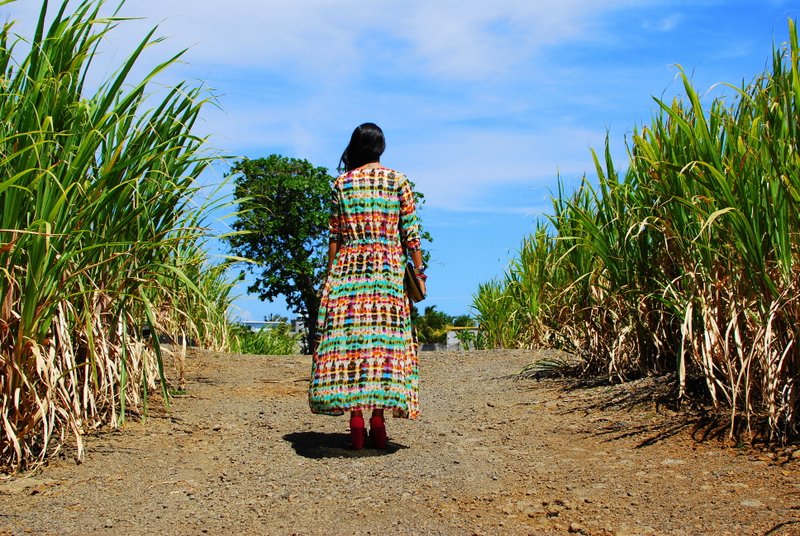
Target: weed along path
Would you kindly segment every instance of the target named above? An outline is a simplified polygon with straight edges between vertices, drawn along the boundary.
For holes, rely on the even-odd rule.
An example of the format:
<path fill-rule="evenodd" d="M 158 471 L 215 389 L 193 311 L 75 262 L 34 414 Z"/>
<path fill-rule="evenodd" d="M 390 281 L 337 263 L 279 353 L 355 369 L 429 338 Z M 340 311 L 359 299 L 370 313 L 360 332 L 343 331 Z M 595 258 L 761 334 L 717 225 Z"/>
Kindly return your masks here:
<path fill-rule="evenodd" d="M 538 356 L 533 352 L 493 351 L 422 354 L 422 417 L 417 421 L 389 420 L 390 450 L 348 451 L 347 419 L 310 415 L 306 406 L 307 356 L 243 356 L 193 352 L 187 360 L 187 395 L 175 398 L 169 412 L 152 410 L 147 423 L 128 423 L 123 430 L 88 436 L 86 460 L 77 466 L 68 450 L 31 476 L 0 480 L 0 534 L 144 534 L 407 535 L 583 534 L 587 535 L 678 534 L 800 534 L 800 450 L 784 449 L 769 451 L 722 447 L 717 441 L 697 442 L 675 414 L 663 413 L 650 403 L 636 401 L 637 386 L 567 389 L 562 382 L 518 380 L 509 377 Z"/>

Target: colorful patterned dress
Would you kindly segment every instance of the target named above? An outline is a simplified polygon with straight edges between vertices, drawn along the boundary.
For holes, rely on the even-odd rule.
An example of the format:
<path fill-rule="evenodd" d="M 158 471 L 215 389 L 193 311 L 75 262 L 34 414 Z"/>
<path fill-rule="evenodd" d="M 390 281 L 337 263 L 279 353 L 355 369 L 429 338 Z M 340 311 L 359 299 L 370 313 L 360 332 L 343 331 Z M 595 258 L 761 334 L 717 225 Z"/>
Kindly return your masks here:
<path fill-rule="evenodd" d="M 339 176 L 334 183 L 334 208 L 330 222 L 331 238 L 341 244 L 323 289 L 318 321 L 320 341 L 313 358 L 309 403 L 313 413 L 338 415 L 350 410 L 391 409 L 396 417 L 416 418 L 419 412 L 418 391 L 418 357 L 410 321 L 410 305 L 403 288 L 405 258 L 404 249 L 410 251 L 420 249 L 419 225 L 410 184 L 403 174 L 384 167 L 356 169 Z"/>

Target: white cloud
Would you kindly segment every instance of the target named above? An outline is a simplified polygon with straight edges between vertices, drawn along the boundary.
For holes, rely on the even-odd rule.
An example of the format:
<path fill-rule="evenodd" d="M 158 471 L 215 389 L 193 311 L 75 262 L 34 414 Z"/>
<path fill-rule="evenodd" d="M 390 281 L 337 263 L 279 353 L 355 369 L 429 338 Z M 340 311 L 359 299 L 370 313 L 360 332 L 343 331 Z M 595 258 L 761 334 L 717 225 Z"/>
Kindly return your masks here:
<path fill-rule="evenodd" d="M 598 15 L 609 10 L 635 4 L 635 2 L 566 0 L 556 3 L 532 2 L 525 0 L 500 0 L 493 2 L 474 2 L 469 4 L 456 0 L 434 2 L 419 1 L 408 4 L 407 23 L 397 25 L 399 35 L 408 40 L 428 70 L 439 76 L 472 79 L 502 75 L 525 59 L 540 52 L 544 47 L 577 39 L 586 39 L 594 30 L 594 22 Z"/>
<path fill-rule="evenodd" d="M 188 57 L 192 63 L 222 66 L 229 68 L 282 69 L 308 78 L 357 76 L 377 53 L 386 68 L 416 66 L 434 76 L 473 79 L 504 75 L 509 69 L 547 46 L 589 37 L 600 15 L 610 10 L 643 4 L 634 0 L 563 0 L 557 3 L 531 2 L 527 0 L 498 0 L 494 2 L 465 2 L 457 0 L 395 2 L 387 0 L 366 3 L 353 0 L 304 0 L 295 2 L 227 0 L 222 7 L 218 1 L 139 0 L 125 4 L 121 16 L 144 17 L 144 21 L 123 24 L 113 35 L 117 43 L 132 42 L 147 28 L 159 23 L 159 35 L 168 36 L 173 47 L 192 47 Z M 8 7 L 11 16 L 23 22 L 23 27 L 32 28 L 39 8 L 29 2 L 18 1 Z M 388 43 L 399 53 L 382 53 Z"/>
<path fill-rule="evenodd" d="M 649 2 L 630 0 L 564 0 L 554 3 L 508 0 L 481 2 L 411 0 L 403 3 L 382 0 L 366 3 L 353 0 L 303 0 L 294 2 L 229 0 L 222 4 L 206 0 L 139 0 L 127 2 L 122 15 L 148 19 L 119 25 L 101 60 L 111 68 L 125 49 L 129 50 L 147 28 L 160 22 L 159 35 L 169 36 L 168 42 L 151 52 L 162 57 L 175 49 L 192 46 L 178 75 L 203 79 L 220 92 L 221 111 L 209 107 L 199 128 L 214 134 L 211 142 L 227 153 L 255 156 L 275 152 L 304 158 L 333 170 L 352 127 L 365 120 L 377 121 L 387 130 L 389 146 L 386 162 L 406 171 L 425 193 L 431 206 L 460 210 L 481 210 L 481 205 L 499 207 L 484 200 L 495 185 L 553 185 L 558 172 L 567 177 L 594 170 L 588 147 L 602 148 L 605 123 L 596 110 L 626 97 L 603 92 L 602 79 L 620 75 L 620 71 L 601 70 L 587 57 L 566 65 L 543 53 L 550 47 L 571 43 L 601 42 L 607 35 L 610 13 L 627 8 L 643 9 Z M 19 1 L 9 5 L 9 12 L 30 28 L 36 18 L 35 2 Z M 655 20 L 655 27 L 665 31 L 678 27 L 683 15 L 674 14 Z M 627 75 L 634 86 L 640 65 L 632 64 Z M 521 201 L 506 210 L 524 210 L 532 201 Z M 575 89 L 567 96 L 565 86 Z"/>
<path fill-rule="evenodd" d="M 655 31 L 665 33 L 676 29 L 683 20 L 685 18 L 680 14 L 673 14 L 653 21 L 649 21 L 644 24 L 646 30 Z"/>
<path fill-rule="evenodd" d="M 559 173 L 567 179 L 593 171 L 589 147 L 601 149 L 605 132 L 578 129 L 550 125 L 546 131 L 517 133 L 472 129 L 461 129 L 439 134 L 436 140 L 424 139 L 404 141 L 397 150 L 399 165 L 425 194 L 428 206 L 461 211 L 484 211 L 500 202 L 489 198 L 493 189 L 513 184 L 520 185 L 520 198 L 506 200 L 504 212 L 529 212 L 534 209 L 530 203 L 540 204 L 547 193 L 547 188 L 555 185 Z"/>

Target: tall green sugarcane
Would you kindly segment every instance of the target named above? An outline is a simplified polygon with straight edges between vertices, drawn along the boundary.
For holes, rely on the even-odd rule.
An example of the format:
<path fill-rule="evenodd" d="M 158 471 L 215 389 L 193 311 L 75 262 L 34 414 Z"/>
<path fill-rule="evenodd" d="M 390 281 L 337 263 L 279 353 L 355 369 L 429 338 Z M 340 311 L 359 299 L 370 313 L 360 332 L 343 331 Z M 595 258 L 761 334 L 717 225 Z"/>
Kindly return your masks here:
<path fill-rule="evenodd" d="M 770 436 L 784 439 L 800 428 L 800 327 L 800 134 L 798 102 L 800 98 L 800 49 L 795 21 L 790 20 L 788 45 L 774 50 L 771 70 L 743 87 L 727 86 L 735 94 L 732 104 L 720 96 L 706 106 L 686 75 L 680 74 L 687 97 L 668 103 L 655 99 L 658 107 L 650 125 L 634 130 L 628 149 L 629 165 L 621 177 L 615 170 L 607 139 L 604 159 L 593 153 L 598 182 L 585 181 L 579 189 L 567 195 L 561 188 L 554 199 L 547 237 L 534 237 L 535 243 L 553 243 L 553 248 L 526 248 L 507 273 L 509 281 L 528 281 L 529 300 L 517 298 L 506 315 L 531 318 L 517 337 L 517 344 L 557 345 L 584 356 L 588 369 L 619 377 L 675 371 L 682 397 L 690 375 L 703 378 L 713 403 L 731 408 L 731 433 L 738 414 L 743 412 L 751 424 L 766 416 Z M 475 301 L 482 317 L 497 317 L 488 294 L 496 289 L 481 287 Z"/>
<path fill-rule="evenodd" d="M 159 41 L 150 30 L 113 75 L 90 90 L 91 68 L 96 49 L 121 18 L 100 18 L 101 0 L 82 0 L 70 14 L 65 0 L 52 16 L 45 1 L 27 54 L 19 61 L 14 51 L 21 38 L 12 37 L 12 24 L 4 26 L 0 41 L 0 243 L 0 462 L 15 468 L 42 458 L 71 431 L 77 440 L 78 456 L 82 455 L 81 433 L 92 427 L 123 421 L 126 412 L 140 410 L 145 395 L 160 385 L 166 399 L 166 381 L 156 331 L 193 323 L 193 312 L 227 305 L 223 271 L 209 271 L 202 245 L 205 232 L 198 222 L 199 208 L 190 204 L 197 191 L 195 180 L 211 160 L 203 151 L 204 140 L 191 132 L 208 95 L 203 88 L 180 84 L 159 94 L 149 92 L 152 80 L 176 61 L 181 53 L 156 66 L 143 79 L 131 80 L 131 73 L 145 49 Z M 226 313 L 217 311 L 202 318 L 224 326 Z M 143 325 L 149 325 L 152 339 L 142 338 Z M 205 325 L 204 336 L 216 330 Z"/>

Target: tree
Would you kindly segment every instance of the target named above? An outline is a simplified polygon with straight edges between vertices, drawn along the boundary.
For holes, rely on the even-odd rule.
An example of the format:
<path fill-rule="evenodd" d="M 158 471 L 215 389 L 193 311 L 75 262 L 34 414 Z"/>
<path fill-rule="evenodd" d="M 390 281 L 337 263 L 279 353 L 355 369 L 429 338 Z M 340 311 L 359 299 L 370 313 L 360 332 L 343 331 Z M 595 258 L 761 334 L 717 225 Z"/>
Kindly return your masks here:
<path fill-rule="evenodd" d="M 475 317 L 467 314 L 462 314 L 452 318 L 451 322 L 452 326 L 457 327 L 472 327 L 476 325 Z"/>
<path fill-rule="evenodd" d="M 423 315 L 416 314 L 412 315 L 412 320 L 416 327 L 418 339 L 421 343 L 445 343 L 447 338 L 447 328 L 451 322 L 452 318 L 444 312 L 437 311 L 435 305 L 425 307 Z"/>
<path fill-rule="evenodd" d="M 316 320 L 320 303 L 319 291 L 325 276 L 328 234 L 333 179 L 324 167 L 314 167 L 309 161 L 272 155 L 266 158 L 245 159 L 235 162 L 228 175 L 234 177 L 235 190 L 234 195 L 239 207 L 233 233 L 227 239 L 233 254 L 255 261 L 245 266 L 257 279 L 248 288 L 248 292 L 257 294 L 261 300 L 271 300 L 282 295 L 291 309 L 303 319 L 307 329 L 307 337 L 304 350 L 309 352 L 316 336 Z"/>

